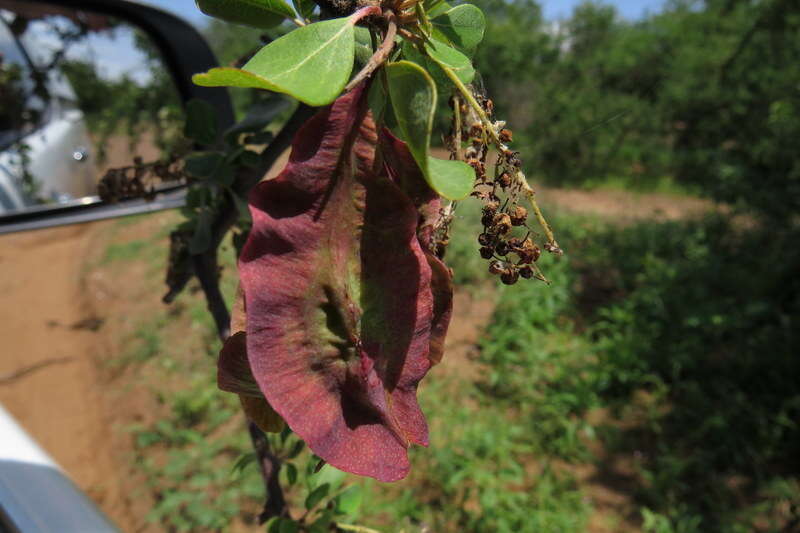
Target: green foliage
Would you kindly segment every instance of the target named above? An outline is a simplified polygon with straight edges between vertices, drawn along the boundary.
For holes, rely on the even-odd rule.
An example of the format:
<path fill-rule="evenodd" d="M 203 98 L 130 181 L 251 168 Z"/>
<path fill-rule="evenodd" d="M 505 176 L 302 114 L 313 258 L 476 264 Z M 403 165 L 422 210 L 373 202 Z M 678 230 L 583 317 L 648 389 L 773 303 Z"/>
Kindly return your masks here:
<path fill-rule="evenodd" d="M 471 56 L 483 38 L 485 29 L 485 20 L 482 10 L 471 4 L 462 4 L 437 15 L 431 21 L 435 32 L 463 52 Z"/>
<path fill-rule="evenodd" d="M 184 127 L 184 135 L 188 138 L 196 141 L 202 144 L 209 145 L 215 142 L 217 135 L 217 123 L 216 112 L 211 104 L 203 100 L 193 99 L 187 103 L 186 110 L 187 115 Z"/>
<path fill-rule="evenodd" d="M 260 28 L 271 28 L 281 23 L 285 18 L 294 16 L 294 12 L 291 7 L 282 0 L 197 0 L 197 4 L 201 11 L 207 15 L 237 24 L 243 24 Z"/>
<path fill-rule="evenodd" d="M 398 61 L 386 67 L 390 98 L 397 122 L 410 150 L 427 181 L 436 192 L 448 199 L 460 199 L 466 197 L 472 189 L 474 178 L 474 171 L 465 163 L 458 161 L 447 161 L 434 158 L 428 155 L 437 97 L 436 86 L 428 73 L 418 65 L 409 61 Z"/>
<path fill-rule="evenodd" d="M 193 80 L 196 84 L 206 86 L 231 86 L 263 89 L 288 94 L 309 105 L 319 106 L 328 104 L 338 97 L 348 80 L 354 60 L 354 22 L 348 17 L 320 22 L 305 26 L 287 34 L 269 44 L 262 49 L 240 69 L 226 68 L 215 68 L 204 74 L 194 75 Z"/>
<path fill-rule="evenodd" d="M 681 185 L 697 189 L 714 198 L 784 222 L 800 209 L 800 158 L 791 141 L 799 135 L 800 109 L 796 88 L 799 80 L 800 12 L 797 3 L 786 0 L 743 2 L 668 3 L 663 11 L 634 22 L 619 18 L 613 7 L 592 3 L 580 4 L 558 29 L 543 21 L 537 4 L 531 0 L 482 0 L 476 3 L 487 13 L 486 38 L 476 54 L 476 63 L 501 116 L 509 119 L 530 172 L 554 184 L 569 185 L 611 179 L 639 188 L 671 176 Z"/>

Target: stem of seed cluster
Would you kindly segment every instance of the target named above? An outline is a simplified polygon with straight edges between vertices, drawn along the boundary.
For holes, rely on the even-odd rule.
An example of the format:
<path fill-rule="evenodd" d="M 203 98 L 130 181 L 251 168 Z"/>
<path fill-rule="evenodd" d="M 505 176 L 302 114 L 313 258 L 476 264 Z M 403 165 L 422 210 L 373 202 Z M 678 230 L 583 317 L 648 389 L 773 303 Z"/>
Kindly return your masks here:
<path fill-rule="evenodd" d="M 453 95 L 454 117 L 454 139 L 456 154 L 456 160 L 463 161 L 463 152 L 461 144 L 461 127 L 462 129 L 461 120 L 461 102 L 458 95 Z"/>
<path fill-rule="evenodd" d="M 501 141 L 497 132 L 481 106 L 475 99 L 472 93 L 460 80 L 450 67 L 431 57 L 438 64 L 453 83 L 478 116 L 483 124 L 485 130 L 488 130 L 490 137 L 501 153 L 508 149 L 506 145 Z M 535 198 L 535 193 L 528 183 L 524 173 L 519 169 L 517 169 L 516 177 L 522 188 L 525 195 L 532 207 L 535 215 L 539 224 L 543 230 L 550 246 L 554 248 L 555 253 L 563 253 L 557 243 L 551 228 L 544 216 Z"/>
<path fill-rule="evenodd" d="M 397 26 L 394 14 L 391 10 L 387 10 L 385 13 L 388 24 L 385 36 L 382 43 L 372 56 L 367 63 L 345 87 L 345 92 L 349 91 L 355 87 L 370 75 L 387 60 L 394 46 L 394 43 L 397 32 Z"/>

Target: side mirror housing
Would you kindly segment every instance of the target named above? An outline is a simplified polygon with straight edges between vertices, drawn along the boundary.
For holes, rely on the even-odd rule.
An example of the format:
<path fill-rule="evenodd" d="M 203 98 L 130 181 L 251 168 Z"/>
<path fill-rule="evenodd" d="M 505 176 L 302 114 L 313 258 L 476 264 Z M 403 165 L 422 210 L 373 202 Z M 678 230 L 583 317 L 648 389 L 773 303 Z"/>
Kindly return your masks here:
<path fill-rule="evenodd" d="M 28 1 L 0 0 L 0 59 L 0 234 L 78 223 L 180 207 L 185 201 L 185 184 L 176 182 L 160 184 L 150 190 L 149 199 L 134 198 L 111 202 L 101 200 L 96 189 L 105 169 L 131 165 L 137 152 L 126 149 L 140 140 L 125 136 L 133 130 L 143 137 L 152 137 L 148 160 L 165 147 L 159 128 L 171 128 L 179 137 L 183 121 L 181 109 L 191 99 L 205 100 L 215 108 L 220 132 L 230 127 L 234 120 L 233 109 L 226 89 L 194 86 L 190 76 L 217 66 L 216 58 L 200 33 L 188 23 L 167 12 L 129 0 L 85 0 L 78 5 L 69 0 Z M 47 54 L 37 42 L 54 42 L 48 28 L 55 23 L 68 30 L 58 34 L 63 41 Z"/>

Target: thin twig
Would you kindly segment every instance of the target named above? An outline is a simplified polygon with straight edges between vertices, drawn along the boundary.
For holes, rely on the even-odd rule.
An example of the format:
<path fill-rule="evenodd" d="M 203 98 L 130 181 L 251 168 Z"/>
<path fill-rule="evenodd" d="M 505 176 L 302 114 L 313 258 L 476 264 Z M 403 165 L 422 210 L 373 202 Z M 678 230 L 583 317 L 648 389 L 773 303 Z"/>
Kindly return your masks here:
<path fill-rule="evenodd" d="M 368 77 L 388 59 L 394 47 L 397 30 L 397 26 L 394 14 L 391 10 L 387 10 L 385 13 L 388 24 L 385 36 L 382 43 L 372 56 L 367 63 L 346 86 L 344 90 L 346 92 L 350 91 Z"/>
<path fill-rule="evenodd" d="M 224 342 L 230 335 L 230 315 L 219 285 L 219 273 L 217 253 L 216 247 L 202 254 L 192 256 L 194 271 L 200 283 L 206 298 L 208 308 L 214 319 L 219 338 Z"/>
<path fill-rule="evenodd" d="M 73 357 L 61 357 L 43 360 L 16 370 L 6 374 L 0 375 L 0 385 L 8 385 L 25 376 L 38 370 L 54 364 L 59 364 L 69 362 L 73 360 Z"/>
<path fill-rule="evenodd" d="M 262 513 L 259 516 L 259 523 L 263 524 L 272 517 L 281 516 L 288 516 L 288 510 L 279 479 L 279 474 L 282 463 L 270 450 L 269 443 L 266 436 L 257 425 L 248 420 L 248 429 L 261 471 L 267 496 Z"/>
<path fill-rule="evenodd" d="M 454 139 L 456 160 L 463 161 L 463 154 L 461 132 L 462 127 L 461 120 L 461 102 L 458 94 L 453 94 L 454 120 Z"/>

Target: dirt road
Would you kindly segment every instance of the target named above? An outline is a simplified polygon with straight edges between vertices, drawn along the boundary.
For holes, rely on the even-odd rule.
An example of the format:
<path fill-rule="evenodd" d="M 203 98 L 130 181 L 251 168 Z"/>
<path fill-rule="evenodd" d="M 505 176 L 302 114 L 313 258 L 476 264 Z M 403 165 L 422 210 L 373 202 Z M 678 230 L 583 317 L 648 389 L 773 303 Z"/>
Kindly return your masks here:
<path fill-rule="evenodd" d="M 102 320 L 93 314 L 83 288 L 85 259 L 94 234 L 103 229 L 106 222 L 66 227 L 0 237 L 0 335 L 4 340 L 0 360 L 0 401 L 88 494 L 116 521 L 125 523 L 127 511 L 120 481 L 129 467 L 113 425 L 112 396 L 98 364 L 103 345 L 100 330 Z"/>

